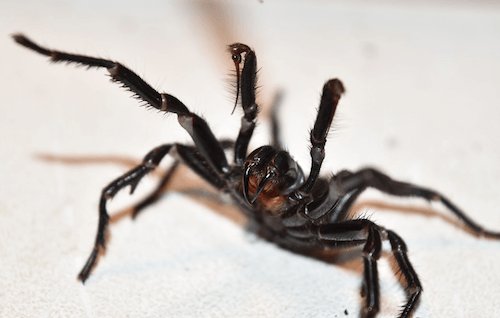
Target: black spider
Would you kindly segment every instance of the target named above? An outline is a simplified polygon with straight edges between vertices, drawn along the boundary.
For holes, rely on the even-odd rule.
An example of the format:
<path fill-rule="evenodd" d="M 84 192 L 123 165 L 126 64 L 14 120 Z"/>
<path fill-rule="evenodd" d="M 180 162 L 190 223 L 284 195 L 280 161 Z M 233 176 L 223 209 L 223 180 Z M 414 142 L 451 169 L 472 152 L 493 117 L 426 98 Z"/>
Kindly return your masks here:
<path fill-rule="evenodd" d="M 310 134 L 312 167 L 307 178 L 299 166 L 283 148 L 279 140 L 277 121 L 273 114 L 273 144 L 258 148 L 247 155 L 248 145 L 254 129 L 258 106 L 255 99 L 257 66 L 255 52 L 246 45 L 237 42 L 228 47 L 235 65 L 237 78 L 236 106 L 240 98 L 244 113 L 239 134 L 235 142 L 218 140 L 203 119 L 189 110 L 182 102 L 172 95 L 158 92 L 132 71 L 121 64 L 110 60 L 66 53 L 41 47 L 21 34 L 17 34 L 12 37 L 18 43 L 39 53 L 50 57 L 51 61 L 73 63 L 89 67 L 106 68 L 113 80 L 120 83 L 148 105 L 162 111 L 177 114 L 180 125 L 191 135 L 194 145 L 166 144 L 157 147 L 148 153 L 141 164 L 112 182 L 103 189 L 99 206 L 99 223 L 93 250 L 78 277 L 82 282 L 86 281 L 95 266 L 98 255 L 105 249 L 107 229 L 109 218 L 105 204 L 121 189 L 130 186 L 132 193 L 143 177 L 157 167 L 161 160 L 168 154 L 175 155 L 174 165 L 166 172 L 156 190 L 134 207 L 133 218 L 144 208 L 158 199 L 179 163 L 183 163 L 216 188 L 230 196 L 257 229 L 261 236 L 295 252 L 311 254 L 326 252 L 340 248 L 362 246 L 364 269 L 362 292 L 365 298 L 361 316 L 374 317 L 379 309 L 379 290 L 377 268 L 377 261 L 381 254 L 382 240 L 388 240 L 398 267 L 406 284 L 407 301 L 398 317 L 407 317 L 413 312 L 422 292 L 421 283 L 407 256 L 407 247 L 399 235 L 365 218 L 348 219 L 348 210 L 363 191 L 370 187 L 392 195 L 406 197 L 412 196 L 443 203 L 466 227 L 478 235 L 499 239 L 500 233 L 486 230 L 472 220 L 444 196 L 433 190 L 412 184 L 394 180 L 378 170 L 367 168 L 354 172 L 344 170 L 332 176 L 329 180 L 318 177 L 325 154 L 324 149 L 329 129 L 344 88 L 340 80 L 332 79 L 325 83 L 316 120 Z M 227 162 L 225 151 L 230 148 L 234 149 L 234 163 Z"/>

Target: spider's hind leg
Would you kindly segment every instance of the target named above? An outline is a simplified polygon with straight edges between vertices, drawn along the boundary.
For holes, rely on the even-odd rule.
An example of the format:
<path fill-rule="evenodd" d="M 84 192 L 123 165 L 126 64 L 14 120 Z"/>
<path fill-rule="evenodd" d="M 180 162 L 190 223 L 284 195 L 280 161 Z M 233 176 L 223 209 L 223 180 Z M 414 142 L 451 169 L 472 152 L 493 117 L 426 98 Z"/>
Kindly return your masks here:
<path fill-rule="evenodd" d="M 439 201 L 472 231 L 477 234 L 493 238 L 500 239 L 500 232 L 494 232 L 485 229 L 474 221 L 453 203 L 437 191 L 433 190 L 409 183 L 394 180 L 385 174 L 373 168 L 365 168 L 353 173 L 344 172 L 342 176 L 338 176 L 338 182 L 345 191 L 349 191 L 355 189 L 360 189 L 364 190 L 368 187 L 374 188 L 385 193 L 397 196 L 408 197 L 417 197 L 425 199 L 429 201 Z"/>

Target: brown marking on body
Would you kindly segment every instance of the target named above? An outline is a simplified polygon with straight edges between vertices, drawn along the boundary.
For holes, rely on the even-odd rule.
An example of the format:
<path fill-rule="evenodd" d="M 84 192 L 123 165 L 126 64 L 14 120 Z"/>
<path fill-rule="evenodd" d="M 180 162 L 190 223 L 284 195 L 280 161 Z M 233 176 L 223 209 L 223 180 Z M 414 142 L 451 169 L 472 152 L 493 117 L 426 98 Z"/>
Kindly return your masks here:
<path fill-rule="evenodd" d="M 286 201 L 285 196 L 280 194 L 277 188 L 275 183 L 271 181 L 267 183 L 263 190 L 259 195 L 257 199 L 257 202 L 268 211 L 274 214 L 281 211 Z M 249 196 L 252 197 L 256 192 L 260 179 L 255 176 L 250 176 L 248 184 Z"/>

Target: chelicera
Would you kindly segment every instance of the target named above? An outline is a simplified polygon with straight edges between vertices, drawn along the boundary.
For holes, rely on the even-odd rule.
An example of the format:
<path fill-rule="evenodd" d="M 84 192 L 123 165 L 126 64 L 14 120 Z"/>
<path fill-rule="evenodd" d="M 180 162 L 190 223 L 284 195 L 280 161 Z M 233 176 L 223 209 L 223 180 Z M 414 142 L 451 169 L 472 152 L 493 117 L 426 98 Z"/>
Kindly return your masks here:
<path fill-rule="evenodd" d="M 162 159 L 169 154 L 175 158 L 174 163 L 164 175 L 155 191 L 134 207 L 133 217 L 161 196 L 161 190 L 169 181 L 174 170 L 182 163 L 191 169 L 215 188 L 229 196 L 261 236 L 285 248 L 299 253 L 314 254 L 355 246 L 361 246 L 364 266 L 362 293 L 364 299 L 360 316 L 373 318 L 379 310 L 379 287 L 377 269 L 377 261 L 381 255 L 382 241 L 388 240 L 397 266 L 402 275 L 407 298 L 398 317 L 409 317 L 414 310 L 422 293 L 422 285 L 408 257 L 407 248 L 402 238 L 394 232 L 365 218 L 351 219 L 348 212 L 353 203 L 364 190 L 370 187 L 395 196 L 408 197 L 417 197 L 430 201 L 440 202 L 471 231 L 480 236 L 500 239 L 500 233 L 486 230 L 471 219 L 453 203 L 438 192 L 425 187 L 395 180 L 374 168 L 365 168 L 354 172 L 343 170 L 328 178 L 318 177 L 325 154 L 324 149 L 332 121 L 344 88 L 340 80 L 332 78 L 324 84 L 319 108 L 313 128 L 310 133 L 310 152 L 312 164 L 307 176 L 289 153 L 285 151 L 278 137 L 277 119 L 272 117 L 273 133 L 271 145 L 262 146 L 248 154 L 248 146 L 255 128 L 258 106 L 256 102 L 257 62 L 255 52 L 248 46 L 237 42 L 227 47 L 236 68 L 236 96 L 235 109 L 240 99 L 243 112 L 240 130 L 235 141 L 217 139 L 204 119 L 193 113 L 178 99 L 172 95 L 158 92 L 132 71 L 118 62 L 104 59 L 61 52 L 39 46 L 23 35 L 15 34 L 13 39 L 23 46 L 49 57 L 54 62 L 62 62 L 107 69 L 113 81 L 120 83 L 148 105 L 161 111 L 176 114 L 179 123 L 192 137 L 194 145 L 170 143 L 157 146 L 145 156 L 142 163 L 112 182 L 102 190 L 99 207 L 99 222 L 93 250 L 78 277 L 84 283 L 96 265 L 97 257 L 106 248 L 106 235 L 109 218 L 106 205 L 122 188 L 130 187 L 132 193 L 143 177 L 156 168 Z M 226 154 L 231 148 L 233 152 L 233 162 L 228 161 Z"/>

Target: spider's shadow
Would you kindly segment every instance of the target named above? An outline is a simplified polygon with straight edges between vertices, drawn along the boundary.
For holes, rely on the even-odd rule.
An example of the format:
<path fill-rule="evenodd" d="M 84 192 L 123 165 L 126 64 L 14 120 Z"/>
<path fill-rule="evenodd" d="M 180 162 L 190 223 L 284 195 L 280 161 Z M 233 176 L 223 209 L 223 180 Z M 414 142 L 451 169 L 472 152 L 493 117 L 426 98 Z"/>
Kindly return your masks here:
<path fill-rule="evenodd" d="M 224 216 L 240 226 L 245 225 L 245 217 L 238 211 L 236 207 L 226 203 L 218 196 L 216 191 L 210 188 L 208 184 L 188 169 L 181 165 L 177 170 L 169 184 L 163 189 L 165 197 L 170 192 L 181 193 L 187 195 L 192 199 L 203 204 L 218 214 Z M 97 165 L 110 164 L 124 167 L 124 172 L 133 168 L 142 162 L 136 158 L 113 155 L 67 155 L 42 153 L 38 153 L 33 156 L 37 160 L 49 163 L 68 165 Z M 132 206 L 118 211 L 111 212 L 110 223 L 113 224 L 118 222 L 125 218 L 132 217 L 133 210 Z M 165 172 L 158 168 L 150 173 L 151 176 L 159 178 Z M 180 178 L 178 177 L 189 173 L 194 178 Z M 142 213 L 147 213 L 147 207 Z"/>

